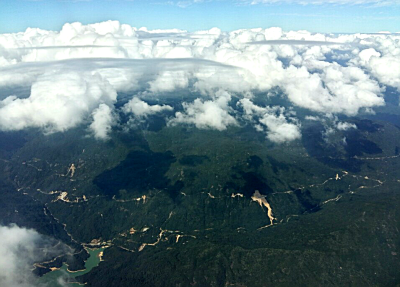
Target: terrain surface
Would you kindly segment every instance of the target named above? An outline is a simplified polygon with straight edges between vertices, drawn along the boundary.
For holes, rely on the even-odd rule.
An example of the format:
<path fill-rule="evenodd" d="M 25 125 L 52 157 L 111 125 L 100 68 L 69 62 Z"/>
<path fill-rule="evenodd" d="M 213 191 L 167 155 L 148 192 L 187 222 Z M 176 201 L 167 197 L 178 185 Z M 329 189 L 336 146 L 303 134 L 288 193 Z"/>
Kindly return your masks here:
<path fill-rule="evenodd" d="M 19 132 L 2 132 L 0 138 L 0 220 L 3 225 L 13 223 L 32 228 L 69 246 L 69 251 L 34 265 L 34 274 L 41 275 L 67 265 L 70 272 L 85 269 L 84 262 L 89 256 L 85 248 L 105 247 L 101 262 L 87 274 L 66 279 L 95 286 L 270 286 L 304 286 L 395 286 L 400 284 L 400 211 L 400 126 L 398 114 L 379 114 L 346 119 L 358 128 L 326 134 L 320 123 L 310 121 L 302 126 L 302 138 L 291 143 L 273 144 L 251 126 L 245 125 L 230 127 L 225 131 L 203 130 L 188 126 L 168 126 L 162 117 L 152 116 L 146 125 L 138 125 L 128 131 L 114 130 L 109 141 L 99 141 L 87 136 L 84 128 L 80 127 L 61 133 L 45 135 L 35 129 Z"/>

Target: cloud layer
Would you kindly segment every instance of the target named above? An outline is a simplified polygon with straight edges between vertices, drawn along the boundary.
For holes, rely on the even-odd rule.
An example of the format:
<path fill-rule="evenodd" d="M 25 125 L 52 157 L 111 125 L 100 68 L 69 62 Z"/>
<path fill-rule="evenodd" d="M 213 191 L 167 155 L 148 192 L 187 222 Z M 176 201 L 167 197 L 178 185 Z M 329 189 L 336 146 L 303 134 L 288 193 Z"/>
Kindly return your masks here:
<path fill-rule="evenodd" d="M 257 106 L 252 102 L 252 93 L 263 94 L 267 97 L 278 97 L 288 101 L 290 106 L 299 107 L 322 116 L 341 114 L 352 116 L 386 104 L 383 95 L 386 85 L 400 90 L 400 34 L 355 34 L 351 35 L 315 34 L 305 31 L 283 31 L 280 27 L 238 30 L 227 33 L 217 28 L 189 33 L 181 30 L 155 30 L 139 29 L 113 21 L 87 25 L 79 23 L 65 24 L 59 32 L 30 28 L 22 33 L 0 35 L 0 130 L 18 130 L 28 128 L 39 128 L 48 133 L 63 131 L 86 123 L 96 138 L 106 139 L 113 127 L 119 123 L 115 106 L 120 92 L 131 94 L 130 100 L 121 111 L 141 120 L 155 113 L 171 111 L 172 107 L 163 104 L 163 94 L 179 92 L 182 109 L 169 119 L 170 124 L 188 124 L 200 128 L 223 130 L 244 121 L 252 122 L 257 130 L 265 132 L 268 139 L 277 143 L 299 139 L 300 118 L 287 114 L 289 108 L 271 105 Z M 159 99 L 161 104 L 151 106 L 143 95 L 150 95 Z M 20 88 L 31 89 L 28 95 L 9 92 Z M 232 97 L 238 98 L 241 104 L 235 106 L 232 102 Z M 196 100 L 187 95 L 193 94 L 201 95 Z M 372 4 L 380 1 L 365 1 Z M 278 89 L 281 93 L 270 93 Z M 237 112 L 240 107 L 244 113 Z"/>
<path fill-rule="evenodd" d="M 225 91 L 220 90 L 215 93 L 215 98 L 212 100 L 208 100 L 204 101 L 198 98 L 192 103 L 183 103 L 184 112 L 177 112 L 174 119 L 170 120 L 168 124 L 174 125 L 180 123 L 187 124 L 191 124 L 201 129 L 214 129 L 222 131 L 231 125 L 237 125 L 237 121 L 235 119 L 230 113 L 231 108 L 228 105 L 231 99 L 231 95 Z"/>

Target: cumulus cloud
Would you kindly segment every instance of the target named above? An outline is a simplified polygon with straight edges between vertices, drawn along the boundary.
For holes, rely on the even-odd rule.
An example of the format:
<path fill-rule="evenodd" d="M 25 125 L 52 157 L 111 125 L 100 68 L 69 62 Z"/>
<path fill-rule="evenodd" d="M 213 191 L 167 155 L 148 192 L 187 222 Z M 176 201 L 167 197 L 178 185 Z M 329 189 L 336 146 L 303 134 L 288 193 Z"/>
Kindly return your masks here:
<path fill-rule="evenodd" d="M 65 24 L 60 31 L 49 31 L 31 28 L 22 33 L 0 35 L 0 130 L 17 130 L 32 127 L 40 128 L 47 132 L 62 131 L 86 123 L 97 138 L 106 138 L 116 119 L 112 116 L 118 93 L 138 94 L 142 92 L 152 93 L 162 101 L 163 94 L 186 90 L 202 95 L 192 103 L 186 98 L 182 98 L 184 111 L 178 113 L 171 123 L 190 123 L 198 127 L 222 129 L 237 122 L 236 114 L 228 107 L 229 97 L 217 95 L 216 91 L 224 91 L 228 94 L 243 98 L 248 94 L 254 92 L 269 94 L 272 89 L 278 88 L 283 93 L 275 93 L 275 97 L 287 98 L 292 106 L 298 106 L 324 117 L 328 114 L 356 115 L 361 111 L 373 112 L 373 108 L 385 105 L 383 94 L 386 85 L 400 89 L 400 34 L 324 34 L 305 31 L 284 31 L 278 27 L 236 30 L 231 32 L 224 32 L 217 28 L 202 31 L 190 32 L 175 29 L 169 30 L 149 30 L 145 28 L 138 29 L 115 21 L 108 21 L 89 25 L 78 23 Z M 30 88 L 30 95 L 16 93 L 2 94 L 2 90 L 10 91 L 15 87 Z M 146 107 L 135 98 L 131 103 L 148 111 L 155 111 L 157 107 Z M 272 120 L 257 124 L 273 133 Z M 141 117 L 126 106 L 124 110 Z M 379 1 L 360 1 L 366 4 Z M 328 3 L 348 2 L 332 0 Z M 302 1 L 306 3 L 316 3 L 319 1 Z"/>
<path fill-rule="evenodd" d="M 45 238 L 34 230 L 31 229 L 21 228 L 15 225 L 9 226 L 0 226 L 0 286 L 25 287 L 37 287 L 42 285 L 38 283 L 31 271 L 34 263 L 44 259 L 46 256 L 53 255 L 55 251 L 53 247 L 51 247 L 50 240 Z"/>
<path fill-rule="evenodd" d="M 357 126 L 354 124 L 353 124 L 346 122 L 338 122 L 336 126 L 338 130 L 342 130 L 345 131 L 351 129 L 357 129 Z"/>
<path fill-rule="evenodd" d="M 242 107 L 246 118 L 254 123 L 257 130 L 261 132 L 266 132 L 267 138 L 273 142 L 279 143 L 291 141 L 301 138 L 300 126 L 297 120 L 289 115 L 289 117 L 285 117 L 285 108 L 277 106 L 269 107 L 261 107 L 256 105 L 249 99 L 246 98 L 239 101 L 238 105 Z"/>
<path fill-rule="evenodd" d="M 384 105 L 385 101 L 381 95 L 381 90 L 378 83 L 373 80 L 360 69 L 356 67 L 343 67 L 337 64 L 321 67 L 321 74 L 311 73 L 303 66 L 299 68 L 292 67 L 288 68 L 288 75 L 291 77 L 286 79 L 286 84 L 281 87 L 287 93 L 290 100 L 297 105 L 308 109 L 324 113 L 341 113 L 353 116 L 357 114 L 360 109 Z"/>
<path fill-rule="evenodd" d="M 89 126 L 92 131 L 93 131 L 95 138 L 102 139 L 104 140 L 108 138 L 109 134 L 111 131 L 112 126 L 115 125 L 116 119 L 116 117 L 114 113 L 112 108 L 105 104 L 101 104 L 98 108 L 94 110 L 92 114 L 93 118 L 93 122 Z"/>
<path fill-rule="evenodd" d="M 215 98 L 212 100 L 208 100 L 204 101 L 198 98 L 191 103 L 183 103 L 184 112 L 177 112 L 174 118 L 169 121 L 170 126 L 180 123 L 193 125 L 201 129 L 214 129 L 222 131 L 231 125 L 237 125 L 237 122 L 233 116 L 229 113 L 231 109 L 228 104 L 231 100 L 231 96 L 228 92 L 220 90 L 215 94 Z"/>
<path fill-rule="evenodd" d="M 381 45 L 381 53 L 372 48 L 365 49 L 360 52 L 357 57 L 351 60 L 351 63 L 362 66 L 363 67 L 370 71 L 371 74 L 375 77 L 382 83 L 390 86 L 395 87 L 400 91 L 400 46 L 397 39 L 397 43 L 390 40 L 383 42 L 383 48 Z"/>
<path fill-rule="evenodd" d="M 122 109 L 125 113 L 129 114 L 129 113 L 133 114 L 134 117 L 142 119 L 154 114 L 163 112 L 164 111 L 172 111 L 173 109 L 171 106 L 167 105 L 150 105 L 136 97 L 133 97 L 128 103 L 124 105 Z"/>
<path fill-rule="evenodd" d="M 149 91 L 156 93 L 158 92 L 162 92 L 173 91 L 177 89 L 184 89 L 188 87 L 189 83 L 189 75 L 183 71 L 165 71 L 160 75 L 153 81 L 149 82 L 150 87 Z"/>
<path fill-rule="evenodd" d="M 32 84 L 30 97 L 22 99 L 11 96 L 0 102 L 0 126 L 2 130 L 19 130 L 31 127 L 38 127 L 43 129 L 48 132 L 63 131 L 78 125 L 96 109 L 101 103 L 112 104 L 116 99 L 116 92 L 112 86 L 98 74 L 73 72 L 66 73 L 50 72 L 38 77 L 36 81 Z"/>

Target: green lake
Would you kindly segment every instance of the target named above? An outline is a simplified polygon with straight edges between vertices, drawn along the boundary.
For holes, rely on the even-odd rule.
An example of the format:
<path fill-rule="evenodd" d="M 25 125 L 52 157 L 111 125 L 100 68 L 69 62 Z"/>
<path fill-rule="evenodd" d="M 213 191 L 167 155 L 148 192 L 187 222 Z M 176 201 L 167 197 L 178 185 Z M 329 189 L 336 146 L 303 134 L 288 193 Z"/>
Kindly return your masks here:
<path fill-rule="evenodd" d="M 74 278 L 85 274 L 89 272 L 101 262 L 99 256 L 100 252 L 104 251 L 105 248 L 99 248 L 97 249 L 86 249 L 90 256 L 85 263 L 85 270 L 75 272 L 71 272 L 67 270 L 67 265 L 64 264 L 60 269 L 50 272 L 42 276 L 39 280 L 39 282 L 45 284 L 50 287 L 62 287 L 64 286 L 57 282 L 63 278 Z M 67 285 L 73 287 L 82 286 L 77 283 L 71 283 Z"/>

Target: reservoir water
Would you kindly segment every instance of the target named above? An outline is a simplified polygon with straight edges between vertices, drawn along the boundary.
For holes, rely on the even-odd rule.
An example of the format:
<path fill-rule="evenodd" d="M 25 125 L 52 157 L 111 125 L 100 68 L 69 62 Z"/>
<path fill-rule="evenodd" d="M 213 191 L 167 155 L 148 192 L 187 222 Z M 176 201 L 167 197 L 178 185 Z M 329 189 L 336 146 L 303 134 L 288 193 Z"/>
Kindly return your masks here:
<path fill-rule="evenodd" d="M 42 276 L 39 280 L 40 283 L 45 284 L 52 287 L 64 287 L 59 283 L 64 280 L 74 278 L 85 274 L 89 272 L 100 263 L 100 259 L 99 254 L 106 248 L 100 248 L 96 249 L 85 249 L 89 252 L 89 257 L 85 263 L 85 270 L 75 272 L 71 272 L 67 270 L 67 265 L 64 264 L 60 269 L 50 272 Z M 82 286 L 77 283 L 72 283 L 67 286 L 75 287 Z"/>

